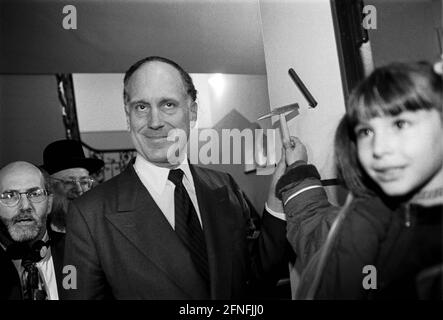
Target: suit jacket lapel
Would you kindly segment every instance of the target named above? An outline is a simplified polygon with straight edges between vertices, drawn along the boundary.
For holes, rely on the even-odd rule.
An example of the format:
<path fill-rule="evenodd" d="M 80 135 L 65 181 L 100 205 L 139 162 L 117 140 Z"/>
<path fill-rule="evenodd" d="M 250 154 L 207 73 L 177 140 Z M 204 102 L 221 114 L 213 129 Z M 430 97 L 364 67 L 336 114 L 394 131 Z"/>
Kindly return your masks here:
<path fill-rule="evenodd" d="M 107 214 L 106 218 L 131 242 L 151 261 L 168 276 L 170 280 L 178 286 L 190 299 L 200 299 L 205 296 L 205 291 L 197 284 L 201 283 L 199 276 L 193 267 L 189 254 L 184 246 L 181 242 L 157 205 L 139 179 L 132 166 L 126 170 L 118 184 L 118 212 Z"/>
<path fill-rule="evenodd" d="M 208 260 L 210 272 L 211 286 L 211 299 L 229 299 L 231 286 L 232 258 L 232 250 L 233 240 L 230 236 L 234 227 L 234 222 L 230 219 L 231 215 L 225 213 L 230 211 L 227 186 L 215 187 L 209 180 L 205 178 L 200 169 L 191 165 L 190 166 L 194 181 L 206 242 L 208 254 Z"/>

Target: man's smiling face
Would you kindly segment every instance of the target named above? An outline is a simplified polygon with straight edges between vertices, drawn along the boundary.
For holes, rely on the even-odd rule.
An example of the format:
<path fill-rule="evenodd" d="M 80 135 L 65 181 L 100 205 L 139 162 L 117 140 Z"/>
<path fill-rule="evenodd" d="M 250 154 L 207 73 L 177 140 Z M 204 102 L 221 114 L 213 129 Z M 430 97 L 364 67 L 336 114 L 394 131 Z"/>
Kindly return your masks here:
<path fill-rule="evenodd" d="M 190 121 L 196 120 L 197 108 L 196 104 L 187 93 L 182 79 L 178 70 L 165 62 L 153 61 L 143 65 L 131 75 L 126 86 L 126 90 L 128 98 L 124 105 L 133 143 L 138 153 L 151 163 L 160 166 L 170 166 L 168 159 L 168 149 L 173 145 L 174 141 L 168 141 L 167 137 L 171 130 L 176 129 L 183 130 L 189 138 Z M 186 146 L 182 145 L 180 150 Z"/>

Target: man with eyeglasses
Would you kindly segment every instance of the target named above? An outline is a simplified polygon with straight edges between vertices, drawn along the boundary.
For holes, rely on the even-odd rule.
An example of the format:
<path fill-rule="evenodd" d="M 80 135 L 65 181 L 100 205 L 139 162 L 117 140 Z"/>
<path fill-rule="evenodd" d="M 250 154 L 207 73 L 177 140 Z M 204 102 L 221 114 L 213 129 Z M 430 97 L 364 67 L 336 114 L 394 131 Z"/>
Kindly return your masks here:
<path fill-rule="evenodd" d="M 57 232 L 65 233 L 66 225 L 66 216 L 69 204 L 73 200 L 92 188 L 94 180 L 89 176 L 101 169 L 105 165 L 102 160 L 85 157 L 81 142 L 74 140 L 59 140 L 48 145 L 43 152 L 43 159 L 44 163 L 41 167 L 49 173 L 54 195 L 53 208 L 49 218 L 51 229 Z"/>
<path fill-rule="evenodd" d="M 60 288 L 56 286 L 62 283 L 61 275 L 64 244 L 64 238 L 53 234 L 46 227 L 48 214 L 51 210 L 53 197 L 49 189 L 49 185 L 41 171 L 35 166 L 26 162 L 14 162 L 0 169 L 0 300 L 58 300 Z"/>

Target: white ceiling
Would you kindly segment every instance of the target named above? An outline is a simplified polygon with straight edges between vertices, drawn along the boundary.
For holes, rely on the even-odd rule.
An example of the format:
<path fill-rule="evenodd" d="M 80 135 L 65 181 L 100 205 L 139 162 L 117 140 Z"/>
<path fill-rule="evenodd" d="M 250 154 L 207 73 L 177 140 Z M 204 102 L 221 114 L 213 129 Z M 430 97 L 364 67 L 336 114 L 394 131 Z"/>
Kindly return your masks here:
<path fill-rule="evenodd" d="M 247 74 L 266 74 L 258 0 L 199 0 L 195 1 L 175 0 L 67 0 L 1 0 L 0 15 L 0 46 L 1 50 L 0 73 L 24 74 L 65 72 L 92 73 L 124 72 L 130 65 L 139 59 L 149 55 L 159 55 L 172 58 L 184 66 L 191 73 L 209 73 L 213 72 Z M 62 28 L 63 6 L 73 4 L 77 10 L 77 30 L 66 30 Z"/>

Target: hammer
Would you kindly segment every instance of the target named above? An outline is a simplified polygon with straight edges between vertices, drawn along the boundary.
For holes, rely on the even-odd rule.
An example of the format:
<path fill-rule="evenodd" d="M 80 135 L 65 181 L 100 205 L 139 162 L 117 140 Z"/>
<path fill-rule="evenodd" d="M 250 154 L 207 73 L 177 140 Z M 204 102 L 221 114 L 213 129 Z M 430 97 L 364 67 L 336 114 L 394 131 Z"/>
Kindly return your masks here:
<path fill-rule="evenodd" d="M 297 103 L 296 103 L 281 107 L 276 108 L 270 113 L 257 119 L 260 120 L 271 117 L 275 115 L 280 115 L 280 123 L 282 135 L 282 142 L 285 143 L 290 142 L 290 135 L 288 126 L 285 117 L 285 113 L 290 111 L 297 110 L 297 115 L 299 107 Z M 310 105 L 313 108 L 317 106 L 317 102 L 316 101 L 304 84 L 294 70 L 291 67 L 288 71 L 289 75 Z"/>
<path fill-rule="evenodd" d="M 298 113 L 299 106 L 297 103 L 293 103 L 295 104 L 292 104 L 276 108 L 275 108 L 269 113 L 262 116 L 257 119 L 258 121 L 261 120 L 272 117 L 273 116 L 279 115 L 280 121 L 280 127 L 282 134 L 282 139 L 283 143 L 291 142 L 290 141 L 290 135 L 289 130 L 286 119 L 286 114 L 293 113 L 291 112 L 296 112 L 297 115 Z"/>

